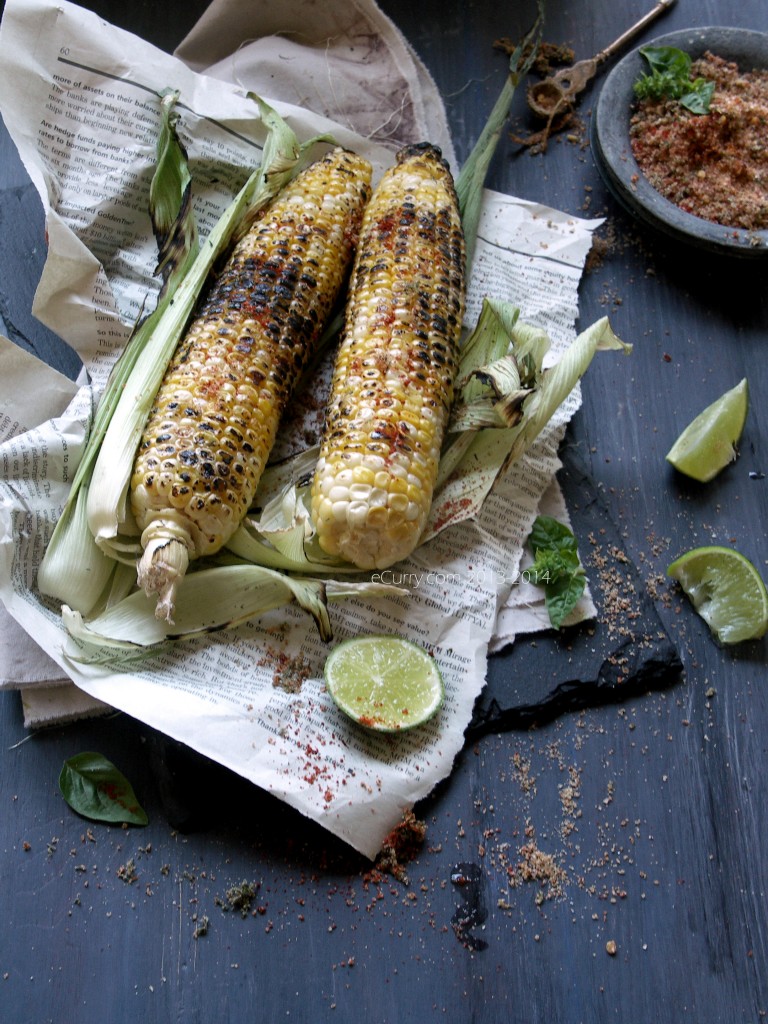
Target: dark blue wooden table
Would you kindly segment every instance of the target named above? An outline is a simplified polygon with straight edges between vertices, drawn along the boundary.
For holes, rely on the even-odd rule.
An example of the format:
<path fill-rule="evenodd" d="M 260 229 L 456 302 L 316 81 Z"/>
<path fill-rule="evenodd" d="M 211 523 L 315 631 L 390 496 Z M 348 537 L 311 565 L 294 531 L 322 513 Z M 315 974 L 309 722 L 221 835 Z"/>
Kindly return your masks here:
<path fill-rule="evenodd" d="M 489 186 L 580 215 L 605 217 L 600 249 L 581 286 L 580 325 L 609 314 L 617 334 L 635 345 L 631 360 L 596 359 L 583 384 L 584 400 L 565 441 L 579 452 L 684 664 L 684 677 L 667 689 L 563 715 L 538 728 L 488 734 L 466 745 L 450 778 L 416 809 L 428 827 L 425 844 L 407 867 L 407 881 L 381 872 L 280 803 L 216 766 L 173 747 L 143 725 L 120 715 L 26 735 L 17 694 L 0 694 L 0 1020 L 22 1024 L 69 1020 L 95 1022 L 397 1021 L 558 1022 L 757 1024 L 768 1015 L 768 872 L 764 852 L 768 834 L 768 685 L 765 641 L 721 650 L 686 601 L 662 577 L 678 552 L 707 542 L 736 546 L 766 574 L 768 505 L 767 368 L 768 308 L 765 261 L 729 261 L 670 246 L 632 221 L 606 192 L 587 142 L 592 111 L 605 76 L 602 71 L 579 103 L 577 121 L 536 156 L 505 136 L 490 171 Z M 534 16 L 534 3 L 455 2 L 384 0 L 382 7 L 399 24 L 433 74 L 445 99 L 459 158 L 464 159 L 500 87 L 507 61 L 493 40 L 520 36 Z M 28 312 L 45 249 L 40 203 L 4 132 L 0 137 L 0 326 L 11 339 L 74 376 L 77 362 Z M 682 481 L 663 460 L 671 441 L 698 411 L 746 375 L 752 403 L 739 460 L 706 488 Z M 142 831 L 88 824 L 67 810 L 56 788 L 62 760 L 86 749 L 100 750 L 129 775 L 151 819 Z M 646 10 L 643 2 L 549 0 L 545 37 L 587 58 Z M 87 3 L 106 18 L 171 51 L 205 8 L 203 0 L 167 5 Z M 679 0 L 653 33 L 712 23 L 768 30 L 766 0 Z M 509 127 L 521 136 L 532 129 L 520 96 Z"/>

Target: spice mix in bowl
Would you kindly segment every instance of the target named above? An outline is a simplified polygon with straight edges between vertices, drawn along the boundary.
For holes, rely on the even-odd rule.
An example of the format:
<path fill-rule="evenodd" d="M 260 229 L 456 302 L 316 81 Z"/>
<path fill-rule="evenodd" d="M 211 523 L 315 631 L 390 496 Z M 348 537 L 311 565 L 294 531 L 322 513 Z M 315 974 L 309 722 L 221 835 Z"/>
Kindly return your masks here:
<path fill-rule="evenodd" d="M 623 206 L 641 222 L 674 239 L 718 253 L 752 257 L 768 256 L 768 33 L 732 28 L 709 27 L 684 30 L 665 35 L 633 51 L 614 68 L 601 90 L 592 125 L 592 145 L 598 167 L 610 190 Z"/>

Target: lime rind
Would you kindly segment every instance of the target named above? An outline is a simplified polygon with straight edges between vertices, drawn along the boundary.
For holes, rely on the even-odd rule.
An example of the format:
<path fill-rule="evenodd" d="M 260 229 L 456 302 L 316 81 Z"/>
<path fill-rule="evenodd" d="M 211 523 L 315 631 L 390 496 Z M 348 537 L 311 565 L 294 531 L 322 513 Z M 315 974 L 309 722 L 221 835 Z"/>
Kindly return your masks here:
<path fill-rule="evenodd" d="M 683 431 L 667 453 L 666 458 L 678 471 L 691 478 L 703 483 L 709 482 L 731 462 L 735 460 L 738 454 L 737 445 L 743 431 L 748 411 L 749 395 L 747 378 L 743 378 L 735 387 L 726 392 L 699 413 Z"/>
<path fill-rule="evenodd" d="M 402 637 L 385 635 L 372 635 L 348 639 L 339 644 L 326 659 L 324 674 L 327 690 L 340 710 L 359 724 L 375 731 L 393 733 L 412 729 L 430 720 L 442 706 L 445 692 L 443 678 L 435 659 L 420 646 Z"/>
<path fill-rule="evenodd" d="M 698 613 L 707 624 L 716 640 L 724 646 L 762 638 L 768 630 L 768 592 L 762 579 L 752 562 L 736 550 L 720 546 L 710 546 L 693 549 L 676 559 L 667 569 L 667 575 L 678 581 Z"/>

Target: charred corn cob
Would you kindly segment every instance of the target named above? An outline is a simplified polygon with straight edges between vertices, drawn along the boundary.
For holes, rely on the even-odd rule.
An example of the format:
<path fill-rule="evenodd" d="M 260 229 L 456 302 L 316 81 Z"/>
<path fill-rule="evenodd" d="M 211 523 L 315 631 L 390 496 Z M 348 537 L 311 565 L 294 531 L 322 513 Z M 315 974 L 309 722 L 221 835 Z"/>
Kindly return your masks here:
<path fill-rule="evenodd" d="M 312 486 L 311 507 L 319 544 L 328 554 L 339 555 L 361 568 L 383 568 L 408 555 L 416 546 L 429 513 L 444 433 L 452 400 L 464 303 L 465 251 L 458 204 L 452 178 L 439 150 L 426 143 L 403 148 L 394 167 L 384 175 L 366 209 L 351 282 L 344 334 L 336 360 L 321 449 Z"/>
<path fill-rule="evenodd" d="M 233 534 L 249 509 L 276 435 L 279 419 L 346 279 L 370 187 L 371 168 L 367 161 L 339 148 L 304 171 L 276 197 L 236 246 L 171 360 L 140 443 L 131 482 L 131 507 L 142 534 L 138 580 L 148 594 L 157 594 L 157 615 L 172 620 L 174 592 L 191 559 L 217 552 Z"/>

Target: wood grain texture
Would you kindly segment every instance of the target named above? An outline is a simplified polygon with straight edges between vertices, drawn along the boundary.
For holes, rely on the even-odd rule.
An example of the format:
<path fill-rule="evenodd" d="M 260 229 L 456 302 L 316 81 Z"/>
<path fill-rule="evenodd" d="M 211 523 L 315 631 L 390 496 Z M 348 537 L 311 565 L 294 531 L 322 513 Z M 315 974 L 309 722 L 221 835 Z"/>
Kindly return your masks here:
<path fill-rule="evenodd" d="M 631 360 L 596 359 L 583 384 L 584 403 L 565 439 L 584 456 L 637 569 L 658 595 L 657 609 L 684 662 L 685 680 L 667 691 L 565 716 L 535 731 L 486 735 L 461 753 L 452 776 L 417 809 L 428 826 L 428 841 L 403 882 L 371 873 L 369 865 L 285 806 L 123 715 L 26 736 L 16 694 L 0 694 L 0 887 L 5 924 L 0 939 L 0 1018 L 33 1024 L 72 1017 L 82 1022 L 324 1021 L 345 1022 L 476 1021 L 482 1024 L 607 1024 L 759 1022 L 768 1014 L 767 872 L 763 851 L 768 829 L 768 694 L 765 641 L 732 651 L 718 649 L 685 600 L 660 578 L 672 557 L 699 543 L 735 544 L 766 573 L 768 505 L 766 430 L 768 310 L 764 271 L 673 249 L 635 226 L 607 195 L 591 159 L 586 132 L 600 77 L 579 104 L 582 124 L 534 157 L 505 137 L 491 169 L 490 186 L 582 216 L 604 217 L 602 257 L 582 281 L 580 325 L 608 313 L 618 335 L 635 346 Z M 492 41 L 519 35 L 533 16 L 533 2 L 510 5 L 506 22 L 493 0 L 458 3 L 383 1 L 382 7 L 403 29 L 443 90 L 460 160 L 465 157 L 499 88 L 505 62 Z M 739 460 L 706 488 L 685 483 L 664 463 L 664 452 L 693 414 L 745 375 L 753 398 Z M 128 774 L 151 820 L 144 831 L 92 826 L 68 812 L 55 787 L 63 759 L 86 748 L 99 750 Z M 645 10 L 645 3 L 594 0 L 579 4 L 549 2 L 546 37 L 589 57 Z M 33 262 L 43 243 L 40 225 L 20 214 L 25 182 L 4 158 L 0 211 L 15 248 L 3 248 L 0 305 L 4 319 L 17 290 L 34 288 Z M 195 6 L 105 3 L 98 13 L 170 49 L 194 20 Z M 681 0 L 659 23 L 659 34 L 698 23 L 768 28 L 765 0 Z M 20 339 L 56 362 L 62 355 L 31 319 L 20 327 Z M 258 888 L 249 914 L 229 908 L 227 892 L 246 880 Z M 532 127 L 520 101 L 509 127 L 523 134 Z M 450 880 L 461 864 L 468 886 Z"/>

